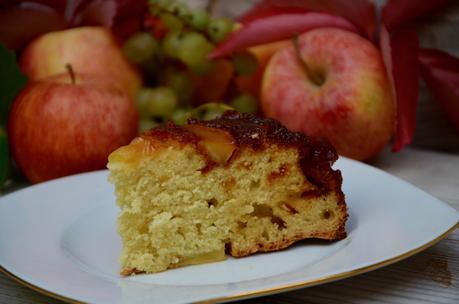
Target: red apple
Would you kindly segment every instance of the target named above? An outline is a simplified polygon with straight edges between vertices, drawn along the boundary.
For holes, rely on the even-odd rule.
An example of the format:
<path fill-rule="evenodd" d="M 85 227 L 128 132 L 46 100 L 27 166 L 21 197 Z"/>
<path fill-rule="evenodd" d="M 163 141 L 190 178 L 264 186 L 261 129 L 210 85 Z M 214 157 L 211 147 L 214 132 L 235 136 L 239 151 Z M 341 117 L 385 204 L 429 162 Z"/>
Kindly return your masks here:
<path fill-rule="evenodd" d="M 395 106 L 386 72 L 380 52 L 367 40 L 353 33 L 337 29 L 322 28 L 305 33 L 298 38 L 298 54 L 293 44 L 278 51 L 269 62 L 263 78 L 261 105 L 265 115 L 279 120 L 291 129 L 327 139 L 335 146 L 339 154 L 360 160 L 368 159 L 378 153 L 390 139 L 393 132 L 395 115 Z"/>
<path fill-rule="evenodd" d="M 66 64 L 70 64 L 76 73 L 81 73 L 95 75 L 108 81 L 112 81 L 118 85 L 122 89 L 134 96 L 141 85 L 142 81 L 139 73 L 124 57 L 120 48 L 117 44 L 112 35 L 107 29 L 100 27 L 81 27 L 77 28 L 54 32 L 49 33 L 39 37 L 29 44 L 24 51 L 20 59 L 21 70 L 28 76 L 30 80 L 39 80 L 54 75 L 66 72 Z"/>
<path fill-rule="evenodd" d="M 89 76 L 77 75 L 73 83 L 70 74 L 63 74 L 30 83 L 15 100 L 9 115 L 8 132 L 11 151 L 16 163 L 23 173 L 31 182 L 35 183 L 76 173 L 100 169 L 106 166 L 108 155 L 117 148 L 130 142 L 137 135 L 138 116 L 135 104 L 128 94 L 108 83 Z"/>

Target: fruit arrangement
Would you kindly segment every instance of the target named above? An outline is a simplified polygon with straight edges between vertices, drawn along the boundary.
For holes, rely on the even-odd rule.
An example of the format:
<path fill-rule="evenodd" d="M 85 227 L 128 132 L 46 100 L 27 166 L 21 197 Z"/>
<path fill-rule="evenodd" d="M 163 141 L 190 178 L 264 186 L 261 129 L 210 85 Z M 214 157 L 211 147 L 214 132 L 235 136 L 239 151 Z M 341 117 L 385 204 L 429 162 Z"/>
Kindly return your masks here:
<path fill-rule="evenodd" d="M 130 61 L 138 65 L 144 76 L 146 86 L 138 92 L 136 100 L 141 117 L 140 132 L 170 120 L 181 125 L 189 118 L 212 119 L 231 107 L 238 111 L 256 113 L 259 105 L 265 115 L 278 119 L 291 129 L 326 138 L 331 141 L 341 154 L 358 159 L 367 159 L 379 152 L 390 139 L 393 132 L 395 113 L 394 103 L 381 54 L 372 44 L 358 35 L 358 29 L 346 19 L 323 14 L 314 16 L 322 23 L 313 24 L 309 13 L 289 14 L 287 28 L 276 31 L 272 38 L 272 28 L 257 28 L 257 22 L 264 22 L 263 18 L 258 17 L 252 22 L 239 24 L 242 28 L 237 28 L 233 21 L 223 18 L 211 18 L 205 10 L 191 10 L 183 3 L 176 1 L 150 0 L 143 30 L 129 36 L 123 45 L 123 52 Z M 268 40 L 287 40 L 276 46 L 258 45 L 258 52 L 249 47 Z M 299 37 L 301 45 L 295 53 L 292 38 L 295 31 L 302 33 Z M 260 51 L 263 47 L 271 49 L 264 64 L 260 64 Z M 336 48 L 335 43 L 349 46 L 345 53 Z M 310 73 L 298 73 L 300 61 L 303 69 Z M 368 109 L 365 115 L 359 113 L 359 109 L 364 107 Z M 262 71 L 257 80 L 255 75 L 260 66 Z M 249 35 L 252 28 L 260 35 Z M 344 61 L 350 62 L 346 66 L 340 67 Z M 315 80 L 314 76 L 321 77 L 320 83 Z M 285 26 L 285 19 L 277 25 Z M 332 27 L 336 29 L 319 29 L 324 27 Z M 244 80 L 250 84 L 244 87 Z M 249 88 L 255 83 L 255 89 Z"/>
<path fill-rule="evenodd" d="M 411 142 L 414 135 L 419 81 L 420 76 L 455 124 L 459 126 L 458 101 L 459 59 L 442 51 L 420 48 L 414 25 L 433 9 L 447 8 L 448 1 L 404 1 L 388 0 L 382 10 L 379 24 L 373 3 L 366 0 L 345 1 L 341 0 L 262 0 L 235 20 L 214 16 L 209 10 L 189 8 L 184 1 L 154 0 L 128 1 L 114 0 L 100 1 L 84 0 L 73 6 L 65 1 L 50 0 L 45 2 L 36 0 L 39 5 L 23 7 L 14 1 L 1 8 L 0 45 L 0 186 L 7 178 L 11 159 L 29 181 L 38 182 L 70 174 L 104 168 L 108 154 L 118 146 L 126 144 L 139 133 L 169 121 L 182 125 L 188 118 L 211 119 L 230 109 L 276 118 L 291 129 L 329 140 L 341 155 L 364 161 L 373 157 L 392 139 L 393 151 L 398 151 Z M 11 52 L 1 45 L 16 50 Z"/>

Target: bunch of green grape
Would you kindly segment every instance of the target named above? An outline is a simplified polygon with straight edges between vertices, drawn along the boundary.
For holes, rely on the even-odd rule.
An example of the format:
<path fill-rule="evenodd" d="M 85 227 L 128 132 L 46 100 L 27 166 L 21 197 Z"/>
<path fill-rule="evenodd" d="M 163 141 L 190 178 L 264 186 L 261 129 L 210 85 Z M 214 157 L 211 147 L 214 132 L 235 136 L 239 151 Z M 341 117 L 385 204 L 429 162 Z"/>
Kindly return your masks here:
<path fill-rule="evenodd" d="M 257 100 L 249 94 L 242 94 L 233 98 L 225 103 L 219 100 L 193 108 L 189 102 L 195 91 L 191 75 L 205 75 L 211 72 L 214 67 L 214 61 L 207 58 L 210 52 L 233 31 L 235 25 L 232 20 L 220 17 L 212 18 L 206 10 L 198 9 L 192 10 L 185 4 L 179 1 L 163 0 L 149 0 L 149 7 L 150 17 L 160 20 L 165 29 L 164 35 L 157 37 L 148 31 L 136 33 L 127 39 L 123 46 L 123 51 L 127 59 L 138 65 L 144 75 L 145 85 L 138 93 L 136 101 L 141 118 L 140 125 L 140 131 L 147 130 L 159 124 L 169 121 L 179 124 L 184 124 L 188 118 L 193 117 L 201 119 L 213 119 L 229 109 L 252 113 L 257 112 Z M 242 53 L 232 56 L 231 60 L 235 72 L 239 75 L 249 75 L 257 70 L 257 62 L 255 57 L 249 53 Z"/>

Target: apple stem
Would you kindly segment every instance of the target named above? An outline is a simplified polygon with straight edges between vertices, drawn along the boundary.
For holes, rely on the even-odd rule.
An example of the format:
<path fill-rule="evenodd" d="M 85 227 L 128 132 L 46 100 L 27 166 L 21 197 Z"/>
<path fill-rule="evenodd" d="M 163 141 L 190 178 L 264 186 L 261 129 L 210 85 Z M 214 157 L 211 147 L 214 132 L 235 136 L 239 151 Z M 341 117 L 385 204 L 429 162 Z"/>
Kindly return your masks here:
<path fill-rule="evenodd" d="M 300 49 L 298 33 L 292 37 L 292 40 L 294 47 L 296 58 L 305 74 L 307 78 L 315 84 L 315 85 L 320 86 L 324 83 L 324 78 L 317 74 L 313 72 L 307 64 L 305 60 L 302 58 Z"/>
<path fill-rule="evenodd" d="M 76 84 L 76 80 L 73 68 L 72 68 L 71 64 L 66 64 L 65 66 L 67 70 L 70 75 L 71 79 L 71 83 L 74 85 Z"/>

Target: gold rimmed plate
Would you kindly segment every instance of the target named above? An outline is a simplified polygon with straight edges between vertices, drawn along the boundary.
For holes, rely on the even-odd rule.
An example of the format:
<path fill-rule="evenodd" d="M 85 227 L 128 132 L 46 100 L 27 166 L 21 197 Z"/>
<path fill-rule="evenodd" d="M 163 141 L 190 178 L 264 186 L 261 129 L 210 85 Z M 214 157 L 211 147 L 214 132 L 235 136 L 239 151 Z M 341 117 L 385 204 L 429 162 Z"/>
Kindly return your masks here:
<path fill-rule="evenodd" d="M 119 276 L 118 260 L 121 244 L 115 226 L 117 211 L 112 187 L 107 181 L 107 171 L 100 171 L 72 176 L 29 187 L 0 198 L 0 269 L 33 289 L 69 302 L 98 303 L 164 303 L 221 302 L 286 291 L 342 279 L 385 266 L 414 254 L 432 245 L 443 238 L 457 226 L 459 215 L 457 211 L 408 183 L 372 167 L 342 157 L 335 166 L 343 172 L 344 180 L 343 188 L 350 213 L 347 229 L 348 237 L 341 241 L 332 243 L 312 241 L 301 242 L 286 250 L 237 259 L 229 258 L 222 262 L 178 268 L 161 273 L 124 278 Z"/>

